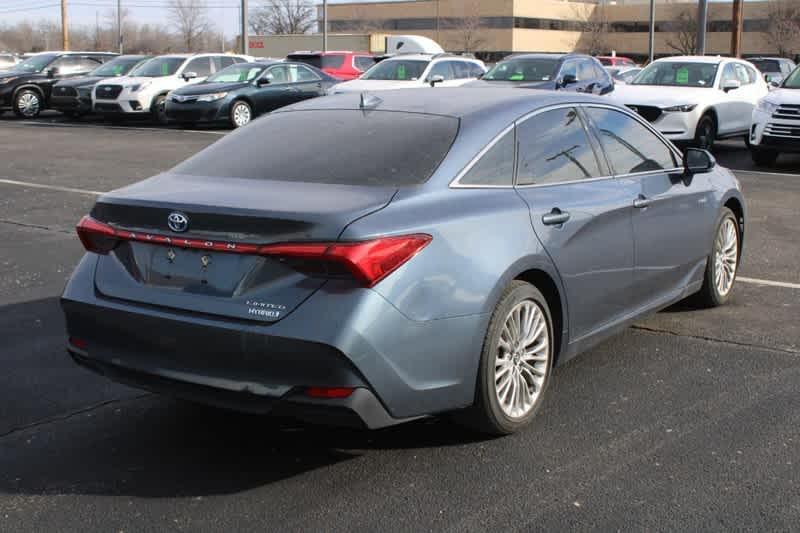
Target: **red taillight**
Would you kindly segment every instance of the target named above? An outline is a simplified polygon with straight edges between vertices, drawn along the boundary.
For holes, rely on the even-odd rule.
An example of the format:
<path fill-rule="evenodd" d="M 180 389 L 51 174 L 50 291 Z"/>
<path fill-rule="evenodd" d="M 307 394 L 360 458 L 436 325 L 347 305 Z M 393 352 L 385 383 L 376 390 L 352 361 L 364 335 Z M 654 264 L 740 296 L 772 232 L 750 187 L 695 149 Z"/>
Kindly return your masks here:
<path fill-rule="evenodd" d="M 86 250 L 92 252 L 100 254 L 106 254 L 114 248 L 119 242 L 116 232 L 111 226 L 100 222 L 88 216 L 84 216 L 80 221 L 76 227 L 77 234 Z"/>
<path fill-rule="evenodd" d="M 351 387 L 310 387 L 306 389 L 306 395 L 315 398 L 330 399 L 345 398 L 350 396 L 355 389 Z"/>
<path fill-rule="evenodd" d="M 304 265 L 294 265 L 300 269 L 312 272 L 325 271 L 325 264 L 335 263 L 343 266 L 361 283 L 367 287 L 372 287 L 421 251 L 432 239 L 431 235 L 423 234 L 385 237 L 361 242 L 335 242 L 283 243 L 260 246 L 256 244 L 189 239 L 178 236 L 142 233 L 114 228 L 85 215 L 76 227 L 78 235 L 86 250 L 100 254 L 106 254 L 115 248 L 120 241 L 133 241 L 165 246 L 229 253 L 259 255 L 300 261 Z M 315 271 L 314 264 L 320 267 Z"/>
<path fill-rule="evenodd" d="M 347 243 L 307 243 L 266 245 L 258 251 L 262 255 L 335 262 L 344 265 L 357 280 L 368 287 L 372 287 L 421 251 L 432 240 L 431 236 L 423 234 L 389 237 L 367 241 Z"/>

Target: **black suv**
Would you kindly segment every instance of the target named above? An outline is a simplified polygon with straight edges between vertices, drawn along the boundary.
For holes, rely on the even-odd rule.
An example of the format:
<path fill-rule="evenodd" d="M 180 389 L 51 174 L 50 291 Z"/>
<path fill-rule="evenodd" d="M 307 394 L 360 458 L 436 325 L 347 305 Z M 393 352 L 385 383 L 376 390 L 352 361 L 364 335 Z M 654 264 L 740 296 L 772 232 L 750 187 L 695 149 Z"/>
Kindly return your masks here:
<path fill-rule="evenodd" d="M 19 117 L 32 118 L 38 116 L 41 110 L 47 108 L 53 85 L 60 80 L 87 74 L 105 62 L 117 56 L 118 54 L 94 52 L 48 52 L 36 54 L 16 65 L 11 70 L 0 73 L 0 113 L 11 108 Z"/>
<path fill-rule="evenodd" d="M 75 117 L 92 112 L 92 90 L 97 83 L 114 77 L 125 76 L 135 67 L 150 59 L 153 56 L 137 55 L 121 55 L 107 62 L 85 75 L 59 81 L 53 86 L 49 102 L 49 107 L 71 117 Z"/>
<path fill-rule="evenodd" d="M 500 61 L 477 81 L 469 83 L 468 86 L 504 85 L 525 88 L 574 91 L 595 94 L 606 94 L 614 91 L 614 82 L 610 75 L 596 58 L 583 54 L 559 54 L 532 53 L 511 56 Z"/>

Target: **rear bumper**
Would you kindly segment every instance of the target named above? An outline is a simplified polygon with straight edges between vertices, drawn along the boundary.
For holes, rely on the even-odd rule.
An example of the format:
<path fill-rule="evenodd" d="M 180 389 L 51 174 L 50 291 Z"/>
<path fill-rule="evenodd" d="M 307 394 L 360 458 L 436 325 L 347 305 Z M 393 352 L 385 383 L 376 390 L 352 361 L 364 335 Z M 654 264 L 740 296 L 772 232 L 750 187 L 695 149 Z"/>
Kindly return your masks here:
<path fill-rule="evenodd" d="M 80 363 L 113 379 L 147 389 L 239 410 L 280 414 L 283 409 L 293 410 L 300 404 L 301 418 L 311 405 L 313 411 L 331 409 L 359 419 L 361 425 L 371 428 L 386 426 L 412 418 L 465 407 L 473 402 L 478 362 L 488 316 L 479 315 L 419 322 L 408 319 L 376 292 L 368 289 L 347 290 L 331 280 L 284 318 L 274 323 L 237 320 L 138 304 L 102 297 L 95 289 L 93 279 L 97 256 L 86 254 L 66 287 L 62 300 L 69 335 L 86 341 L 85 352 L 70 348 Z M 357 390 L 347 399 L 317 400 L 305 396 L 306 387 L 352 387 Z"/>

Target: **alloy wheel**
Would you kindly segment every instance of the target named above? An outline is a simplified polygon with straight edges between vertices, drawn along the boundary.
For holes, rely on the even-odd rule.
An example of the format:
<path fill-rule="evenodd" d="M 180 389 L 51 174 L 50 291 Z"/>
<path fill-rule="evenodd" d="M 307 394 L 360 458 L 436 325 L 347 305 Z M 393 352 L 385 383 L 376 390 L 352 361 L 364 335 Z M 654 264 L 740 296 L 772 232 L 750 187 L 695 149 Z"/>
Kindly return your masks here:
<path fill-rule="evenodd" d="M 249 106 L 243 103 L 239 103 L 234 107 L 233 114 L 233 121 L 237 128 L 245 125 L 250 122 L 251 118 L 251 112 Z"/>
<path fill-rule="evenodd" d="M 715 284 L 719 295 L 723 297 L 729 293 L 733 285 L 735 277 L 738 261 L 738 232 L 735 225 L 735 221 L 730 218 L 725 218 L 719 228 L 715 243 Z"/>
<path fill-rule="evenodd" d="M 495 392 L 497 400 L 505 415 L 512 419 L 519 419 L 524 417 L 531 411 L 543 389 L 545 379 L 549 365 L 550 349 L 550 334 L 545 315 L 537 303 L 531 300 L 524 300 L 516 305 L 507 316 L 498 341 L 495 363 Z"/>
<path fill-rule="evenodd" d="M 17 108 L 22 115 L 26 117 L 33 117 L 37 115 L 40 109 L 40 100 L 37 94 L 33 92 L 26 92 L 21 94 L 17 100 Z"/>

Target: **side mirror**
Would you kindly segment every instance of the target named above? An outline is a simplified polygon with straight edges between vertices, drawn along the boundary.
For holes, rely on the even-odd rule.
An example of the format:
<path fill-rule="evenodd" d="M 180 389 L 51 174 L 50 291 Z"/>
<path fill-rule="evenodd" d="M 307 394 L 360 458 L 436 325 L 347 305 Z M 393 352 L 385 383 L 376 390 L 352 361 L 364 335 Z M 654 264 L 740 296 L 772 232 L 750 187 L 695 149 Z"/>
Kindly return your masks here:
<path fill-rule="evenodd" d="M 727 93 L 729 91 L 738 89 L 741 87 L 741 83 L 737 80 L 729 80 L 725 81 L 722 87 L 723 91 Z"/>
<path fill-rule="evenodd" d="M 52 67 L 46 70 L 46 74 L 48 78 L 52 78 L 58 75 L 59 71 L 58 67 Z"/>
<path fill-rule="evenodd" d="M 565 87 L 572 84 L 577 83 L 577 79 L 575 75 L 571 74 L 565 74 L 562 78 L 560 84 L 561 87 Z"/>
<path fill-rule="evenodd" d="M 772 77 L 771 75 L 767 73 L 768 74 L 764 74 L 763 77 L 765 81 L 765 82 L 769 83 L 772 81 Z"/>
<path fill-rule="evenodd" d="M 186 72 L 182 74 L 182 78 L 186 81 L 197 78 L 198 77 L 196 72 Z"/>
<path fill-rule="evenodd" d="M 444 82 L 444 76 L 442 75 L 434 75 L 429 79 L 429 83 L 431 87 L 433 87 L 438 83 Z"/>
<path fill-rule="evenodd" d="M 256 86 L 261 87 L 263 86 L 271 83 L 269 79 L 265 77 L 261 77 L 256 80 Z"/>
<path fill-rule="evenodd" d="M 707 150 L 696 148 L 687 148 L 684 157 L 684 175 L 689 176 L 696 174 L 709 173 L 716 165 L 716 161 L 712 154 Z"/>

